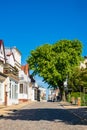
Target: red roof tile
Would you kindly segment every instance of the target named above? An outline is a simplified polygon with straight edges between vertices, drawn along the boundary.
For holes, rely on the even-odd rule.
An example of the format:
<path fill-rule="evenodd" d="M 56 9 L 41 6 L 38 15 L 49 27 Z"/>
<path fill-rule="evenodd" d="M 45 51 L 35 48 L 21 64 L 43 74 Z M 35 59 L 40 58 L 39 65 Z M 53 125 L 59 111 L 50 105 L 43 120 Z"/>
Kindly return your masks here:
<path fill-rule="evenodd" d="M 0 47 L 1 49 L 1 44 L 3 44 L 3 42 L 4 41 L 0 40 Z"/>
<path fill-rule="evenodd" d="M 26 65 L 22 66 L 21 67 L 21 68 L 27 76 L 29 73 L 29 68 L 27 63 Z"/>

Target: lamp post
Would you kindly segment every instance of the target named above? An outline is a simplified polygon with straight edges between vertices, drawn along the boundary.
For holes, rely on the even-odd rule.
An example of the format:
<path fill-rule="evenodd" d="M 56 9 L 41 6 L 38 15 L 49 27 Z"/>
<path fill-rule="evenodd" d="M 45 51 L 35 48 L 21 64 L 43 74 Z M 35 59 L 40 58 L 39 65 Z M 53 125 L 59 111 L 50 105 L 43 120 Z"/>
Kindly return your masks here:
<path fill-rule="evenodd" d="M 66 99 L 66 92 L 67 94 L 68 90 L 67 84 L 68 86 L 67 81 L 67 77 L 65 82 L 64 80 L 64 102 Z"/>

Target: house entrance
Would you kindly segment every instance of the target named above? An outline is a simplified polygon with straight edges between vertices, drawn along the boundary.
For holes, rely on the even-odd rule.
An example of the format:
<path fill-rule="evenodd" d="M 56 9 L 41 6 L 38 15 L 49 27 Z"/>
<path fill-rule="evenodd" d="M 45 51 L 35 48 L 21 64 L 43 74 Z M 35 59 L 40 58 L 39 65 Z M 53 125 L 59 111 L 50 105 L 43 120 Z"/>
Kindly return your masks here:
<path fill-rule="evenodd" d="M 6 88 L 7 87 L 5 84 L 5 104 L 7 107 L 7 95 L 8 97 Z"/>

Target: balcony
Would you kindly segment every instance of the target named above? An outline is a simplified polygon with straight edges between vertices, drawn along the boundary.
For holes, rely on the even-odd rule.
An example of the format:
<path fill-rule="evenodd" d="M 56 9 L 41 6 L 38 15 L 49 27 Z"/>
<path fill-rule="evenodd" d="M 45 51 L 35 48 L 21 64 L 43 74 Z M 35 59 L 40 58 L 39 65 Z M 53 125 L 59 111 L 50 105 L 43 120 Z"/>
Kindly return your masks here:
<path fill-rule="evenodd" d="M 5 74 L 8 76 L 18 80 L 19 79 L 18 76 L 18 69 L 15 67 L 11 66 L 11 65 L 6 63 L 4 66 L 3 73 L 4 71 L 4 75 Z"/>

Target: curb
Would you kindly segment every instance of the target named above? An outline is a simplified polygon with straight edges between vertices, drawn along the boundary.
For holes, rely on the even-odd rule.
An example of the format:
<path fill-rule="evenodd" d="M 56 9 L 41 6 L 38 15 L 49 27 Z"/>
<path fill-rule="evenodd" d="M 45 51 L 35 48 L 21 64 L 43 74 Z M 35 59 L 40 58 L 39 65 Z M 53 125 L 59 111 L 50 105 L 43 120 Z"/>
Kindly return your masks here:
<path fill-rule="evenodd" d="M 74 112 L 71 111 L 67 109 L 69 111 L 81 120 L 84 121 L 86 121 L 87 123 L 87 119 L 83 118 Z"/>
<path fill-rule="evenodd" d="M 65 107 L 61 102 L 60 104 L 62 107 L 70 112 L 80 119 L 80 120 L 85 121 L 87 122 L 87 119 L 82 117 L 78 114 L 74 112 L 73 112 L 67 108 L 66 109 L 66 105 Z M 72 109 L 72 106 L 71 107 Z"/>
<path fill-rule="evenodd" d="M 17 105 L 8 106 L 7 108 L 7 106 L 3 108 L 0 109 L 1 113 L 0 111 L 0 118 L 2 118 L 4 116 L 8 116 L 9 114 L 10 113 L 18 111 L 29 104 L 34 103 L 32 102 L 24 102 L 26 103 L 22 103 Z"/>

